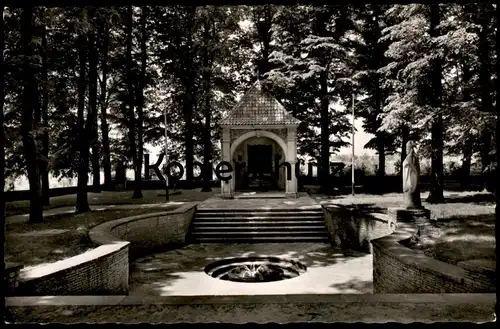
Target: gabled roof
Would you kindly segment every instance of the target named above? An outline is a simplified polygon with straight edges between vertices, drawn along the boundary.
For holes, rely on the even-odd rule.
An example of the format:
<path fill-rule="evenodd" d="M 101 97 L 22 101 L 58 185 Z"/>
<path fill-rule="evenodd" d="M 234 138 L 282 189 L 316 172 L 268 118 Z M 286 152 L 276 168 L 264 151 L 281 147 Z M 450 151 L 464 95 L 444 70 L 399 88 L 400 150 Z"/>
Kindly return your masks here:
<path fill-rule="evenodd" d="M 287 112 L 281 103 L 275 98 L 263 90 L 260 81 L 257 81 L 246 93 L 232 110 L 227 117 L 220 121 L 220 126 L 237 125 L 298 125 L 300 121 Z"/>

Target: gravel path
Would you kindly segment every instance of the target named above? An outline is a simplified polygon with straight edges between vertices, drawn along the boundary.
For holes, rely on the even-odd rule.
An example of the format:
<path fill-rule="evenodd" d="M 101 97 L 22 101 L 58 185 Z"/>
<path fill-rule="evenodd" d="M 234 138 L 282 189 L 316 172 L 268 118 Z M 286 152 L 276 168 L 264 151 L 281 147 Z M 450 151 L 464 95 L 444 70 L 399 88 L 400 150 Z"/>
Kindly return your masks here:
<path fill-rule="evenodd" d="M 274 300 L 257 302 L 209 303 L 165 304 L 160 302 L 146 305 L 113 305 L 109 306 L 99 305 L 38 306 L 6 307 L 10 314 L 5 320 L 16 323 L 160 323 L 210 323 L 214 322 L 243 324 L 250 323 L 339 322 L 357 323 L 355 322 L 375 323 L 398 322 L 404 323 L 421 322 L 494 322 L 495 296 L 462 294 L 462 296 L 439 298 L 441 295 L 428 295 L 424 297 L 408 295 L 399 295 L 390 299 L 385 295 L 373 296 L 365 299 L 362 295 L 355 301 L 349 300 L 343 301 L 339 298 L 329 302 L 324 301 L 312 302 L 289 301 L 280 303 Z"/>
<path fill-rule="evenodd" d="M 157 204 L 159 203 L 145 204 L 132 204 L 110 205 L 91 205 L 90 207 L 92 211 L 99 211 L 115 209 L 120 210 L 147 208 L 165 208 L 165 210 L 173 209 L 177 207 L 184 202 L 168 202 L 170 203 Z M 44 218 L 62 214 L 75 213 L 75 206 L 67 206 L 65 207 L 59 207 L 44 211 L 43 214 Z M 21 223 L 28 223 L 29 214 L 22 214 L 6 217 L 6 224 Z"/>

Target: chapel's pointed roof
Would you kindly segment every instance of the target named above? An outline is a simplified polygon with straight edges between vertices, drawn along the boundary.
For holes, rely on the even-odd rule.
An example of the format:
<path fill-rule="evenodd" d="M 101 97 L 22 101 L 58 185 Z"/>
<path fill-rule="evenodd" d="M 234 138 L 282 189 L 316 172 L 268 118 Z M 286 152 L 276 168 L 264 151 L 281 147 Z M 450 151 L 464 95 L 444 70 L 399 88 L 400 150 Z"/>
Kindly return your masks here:
<path fill-rule="evenodd" d="M 292 116 L 275 98 L 263 90 L 259 79 L 246 93 L 231 111 L 227 117 L 220 121 L 220 126 L 237 125 L 297 125 L 301 122 Z"/>

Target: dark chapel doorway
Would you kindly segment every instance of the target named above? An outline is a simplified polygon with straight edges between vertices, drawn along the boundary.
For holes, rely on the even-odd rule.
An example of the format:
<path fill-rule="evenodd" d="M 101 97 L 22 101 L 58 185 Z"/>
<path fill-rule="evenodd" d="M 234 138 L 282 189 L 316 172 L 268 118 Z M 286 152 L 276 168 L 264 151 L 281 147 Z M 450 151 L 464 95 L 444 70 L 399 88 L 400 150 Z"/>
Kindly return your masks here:
<path fill-rule="evenodd" d="M 249 174 L 259 175 L 262 174 L 272 174 L 272 145 L 247 145 L 248 159 L 248 170 Z"/>
<path fill-rule="evenodd" d="M 243 159 L 238 159 L 236 162 L 236 167 L 237 190 L 244 191 L 263 191 L 276 190 L 278 189 L 277 182 L 280 173 L 276 169 L 278 168 L 279 160 L 274 158 L 278 155 L 273 153 L 273 149 L 272 145 L 266 144 L 248 144 L 246 147 L 246 155 L 247 162 L 239 162 Z"/>
<path fill-rule="evenodd" d="M 247 145 L 248 163 L 248 189 L 255 190 L 255 189 L 262 190 L 267 190 L 275 188 L 273 172 L 272 171 L 272 145 Z"/>

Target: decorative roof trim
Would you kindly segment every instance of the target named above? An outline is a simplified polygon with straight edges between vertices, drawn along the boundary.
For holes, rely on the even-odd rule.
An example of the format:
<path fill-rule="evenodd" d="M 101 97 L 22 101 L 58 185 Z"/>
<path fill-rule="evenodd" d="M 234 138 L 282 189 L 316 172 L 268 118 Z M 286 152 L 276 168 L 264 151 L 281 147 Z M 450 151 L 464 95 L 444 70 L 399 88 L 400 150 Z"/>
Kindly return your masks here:
<path fill-rule="evenodd" d="M 275 127 L 280 125 L 291 126 L 298 126 L 301 121 L 292 116 L 278 100 L 263 89 L 261 83 L 258 79 L 243 96 L 226 117 L 219 122 L 220 126 L 273 126 Z M 255 105 L 257 108 L 250 108 L 248 103 L 255 102 L 255 99 L 260 99 L 264 100 L 264 105 L 261 103 Z M 259 112 L 265 113 L 263 117 L 258 117 Z M 264 121 L 263 118 L 271 118 L 271 121 Z M 251 113 L 252 110 L 258 113 L 256 117 L 256 113 Z M 268 106 L 266 109 L 266 101 Z M 260 108 L 258 107 L 264 106 L 264 108 Z M 277 118 L 279 119 L 272 120 L 272 119 Z"/>

